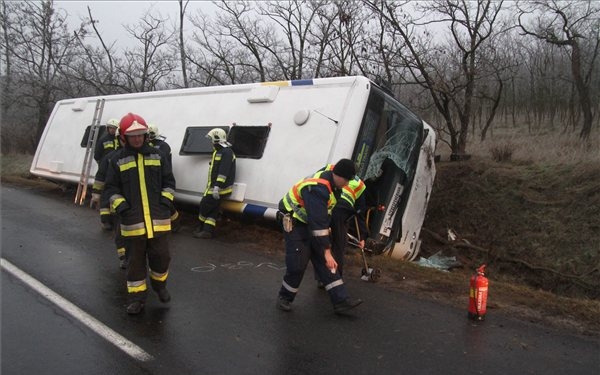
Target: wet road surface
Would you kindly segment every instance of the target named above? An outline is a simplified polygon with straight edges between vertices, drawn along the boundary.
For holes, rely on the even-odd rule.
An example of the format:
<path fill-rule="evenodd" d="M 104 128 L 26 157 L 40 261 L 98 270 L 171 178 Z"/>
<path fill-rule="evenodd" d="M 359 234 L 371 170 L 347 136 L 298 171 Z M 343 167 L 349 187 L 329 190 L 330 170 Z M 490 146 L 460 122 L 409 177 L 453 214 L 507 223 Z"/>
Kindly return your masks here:
<path fill-rule="evenodd" d="M 110 234 L 101 230 L 97 213 L 91 209 L 73 205 L 70 197 L 12 186 L 1 186 L 2 258 L 38 281 L 142 349 L 152 357 L 146 361 L 135 359 L 42 296 L 4 268 L 1 275 L 2 309 L 1 314 L 2 374 L 316 374 L 598 374 L 600 370 L 599 339 L 573 335 L 493 314 L 484 324 L 475 324 L 466 319 L 466 311 L 441 305 L 349 277 L 346 281 L 350 294 L 366 301 L 349 316 L 335 316 L 326 293 L 317 289 L 311 271 L 307 272 L 291 314 L 275 309 L 275 301 L 284 270 L 283 254 L 268 255 L 216 240 L 199 240 L 191 236 L 191 227 L 171 236 L 172 260 L 168 285 L 173 298 L 169 304 L 161 304 L 155 294 L 150 291 L 144 314 L 129 317 L 124 310 L 126 300 L 125 273 L 120 269 Z"/>

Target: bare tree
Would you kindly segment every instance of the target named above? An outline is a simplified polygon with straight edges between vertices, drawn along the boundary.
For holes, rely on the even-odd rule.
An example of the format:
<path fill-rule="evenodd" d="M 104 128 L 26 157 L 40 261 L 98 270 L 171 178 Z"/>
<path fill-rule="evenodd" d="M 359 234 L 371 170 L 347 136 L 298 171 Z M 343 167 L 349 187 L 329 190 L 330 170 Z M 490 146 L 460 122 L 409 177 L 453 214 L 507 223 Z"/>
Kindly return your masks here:
<path fill-rule="evenodd" d="M 11 4 L 10 12 L 4 15 L 7 21 L 5 35 L 10 36 L 12 42 L 3 46 L 7 48 L 7 54 L 14 63 L 11 67 L 11 79 L 14 86 L 18 87 L 19 105 L 22 109 L 29 108 L 35 112 L 33 128 L 29 132 L 28 152 L 35 149 L 43 131 L 47 119 L 56 100 L 60 98 L 64 83 L 60 74 L 60 66 L 70 64 L 76 56 L 74 52 L 76 44 L 75 38 L 68 30 L 65 14 L 55 10 L 53 1 L 26 1 Z"/>
<path fill-rule="evenodd" d="M 318 13 L 324 6 L 324 2 L 320 1 L 292 0 L 293 1 L 282 2 L 278 1 L 272 2 L 259 3 L 260 14 L 267 17 L 278 25 L 285 41 L 285 47 L 280 51 L 269 49 L 278 66 L 281 70 L 284 79 L 291 80 L 305 78 L 305 76 L 311 76 L 307 68 L 306 55 L 310 53 L 309 49 L 310 45 L 308 40 L 310 31 L 314 26 L 315 19 Z M 270 46 L 263 45 L 263 47 L 270 48 Z"/>
<path fill-rule="evenodd" d="M 80 28 L 74 31 L 74 35 L 83 53 L 73 64 L 65 65 L 59 67 L 72 85 L 78 83 L 84 86 L 83 90 L 87 91 L 87 95 L 104 95 L 117 93 L 119 90 L 118 77 L 115 66 L 116 55 L 114 41 L 109 45 L 106 43 L 98 26 L 99 21 L 92 14 L 91 8 L 88 5 L 88 17 L 83 19 Z M 99 40 L 100 47 L 93 45 L 93 39 Z M 74 94 L 71 96 L 80 96 L 85 93 Z"/>
<path fill-rule="evenodd" d="M 191 40 L 195 43 L 198 48 L 192 49 L 187 57 L 190 63 L 194 69 L 190 70 L 191 75 L 190 79 L 194 84 L 202 86 L 221 85 L 243 82 L 243 67 L 237 64 L 238 58 L 243 57 L 243 53 L 236 42 L 230 38 L 221 35 L 220 28 L 213 23 L 205 14 L 201 13 L 191 18 L 194 29 Z"/>
<path fill-rule="evenodd" d="M 437 109 L 445 121 L 445 130 L 450 138 L 449 144 L 453 154 L 458 157 L 466 153 L 467 141 L 475 90 L 479 79 L 482 48 L 495 33 L 495 26 L 503 1 L 479 0 L 475 3 L 458 0 L 439 0 L 423 3 L 420 9 L 423 14 L 427 14 L 431 17 L 430 21 L 419 23 L 418 19 L 403 11 L 400 4 L 391 2 L 365 0 L 365 4 L 385 19 L 388 25 L 398 32 L 403 39 L 407 49 L 408 56 L 403 57 L 415 81 L 427 88 Z M 448 26 L 449 35 L 446 46 L 438 45 L 431 49 L 419 44 L 420 40 L 412 34 L 417 26 L 430 25 L 441 23 Z"/>
<path fill-rule="evenodd" d="M 178 0 L 179 6 L 179 44 L 180 60 L 182 71 L 183 87 L 189 87 L 189 82 L 187 74 L 187 58 L 185 45 L 184 30 L 184 26 L 185 14 L 187 7 L 189 3 L 189 0 Z"/>
<path fill-rule="evenodd" d="M 222 36 L 230 38 L 247 51 L 251 57 L 251 60 L 237 60 L 238 64 L 254 71 L 258 76 L 257 80 L 266 82 L 267 72 L 265 64 L 266 52 L 259 44 L 259 40 L 263 40 L 269 36 L 269 33 L 261 23 L 254 10 L 252 2 L 246 1 L 230 2 L 222 0 L 215 5 L 222 11 L 216 15 L 216 24 L 219 28 Z"/>
<path fill-rule="evenodd" d="M 166 30 L 165 25 L 167 19 L 163 18 L 159 15 L 153 15 L 149 10 L 136 26 L 126 26 L 125 29 L 138 41 L 141 46 L 125 50 L 125 56 L 117 67 L 118 72 L 122 75 L 124 80 L 123 89 L 130 92 L 142 92 L 158 90 L 163 88 L 162 84 L 164 79 L 172 74 L 176 67 L 177 63 L 176 59 L 169 53 L 168 48 L 173 39 L 174 33 Z"/>
<path fill-rule="evenodd" d="M 579 98 L 580 107 L 583 114 L 583 122 L 580 137 L 585 140 L 589 138 L 594 117 L 593 113 L 589 87 L 599 51 L 600 40 L 599 36 L 600 24 L 600 7 L 597 3 L 590 0 L 586 2 L 578 1 L 544 1 L 522 2 L 518 3 L 519 15 L 519 27 L 525 35 L 529 35 L 555 45 L 569 48 L 570 52 L 572 76 Z M 582 54 L 581 44 L 586 38 L 592 51 L 587 60 L 585 58 L 586 54 Z M 531 21 L 527 21 L 527 16 L 534 17 Z"/>

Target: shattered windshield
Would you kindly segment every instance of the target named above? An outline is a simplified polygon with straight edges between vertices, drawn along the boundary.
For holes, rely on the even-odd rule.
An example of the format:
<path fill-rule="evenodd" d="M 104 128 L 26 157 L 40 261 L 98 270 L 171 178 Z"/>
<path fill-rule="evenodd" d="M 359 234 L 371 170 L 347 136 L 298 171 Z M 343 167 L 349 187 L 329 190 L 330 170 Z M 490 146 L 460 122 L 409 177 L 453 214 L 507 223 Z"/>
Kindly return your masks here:
<path fill-rule="evenodd" d="M 374 85 L 368 102 L 359 140 L 357 144 L 357 161 L 359 175 L 364 179 L 375 179 L 381 175 L 382 171 L 381 166 L 386 159 L 390 159 L 393 163 L 405 173 L 409 181 L 413 179 L 418 155 L 423 136 L 423 127 L 422 120 L 404 106 L 375 86 Z"/>

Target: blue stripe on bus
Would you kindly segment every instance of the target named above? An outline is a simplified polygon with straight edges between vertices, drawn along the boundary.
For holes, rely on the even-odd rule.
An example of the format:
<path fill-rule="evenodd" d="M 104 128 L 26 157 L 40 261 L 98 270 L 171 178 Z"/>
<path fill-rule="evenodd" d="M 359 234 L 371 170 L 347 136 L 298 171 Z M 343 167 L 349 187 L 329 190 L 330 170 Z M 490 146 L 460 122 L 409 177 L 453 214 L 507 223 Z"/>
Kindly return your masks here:
<path fill-rule="evenodd" d="M 298 86 L 313 85 L 313 80 L 311 79 L 306 79 L 302 80 L 292 80 L 291 83 L 292 86 Z"/>
<path fill-rule="evenodd" d="M 260 206 L 251 204 L 246 204 L 246 207 L 244 207 L 243 212 L 244 214 L 249 215 L 261 217 L 263 217 L 265 212 L 267 208 L 265 207 Z"/>

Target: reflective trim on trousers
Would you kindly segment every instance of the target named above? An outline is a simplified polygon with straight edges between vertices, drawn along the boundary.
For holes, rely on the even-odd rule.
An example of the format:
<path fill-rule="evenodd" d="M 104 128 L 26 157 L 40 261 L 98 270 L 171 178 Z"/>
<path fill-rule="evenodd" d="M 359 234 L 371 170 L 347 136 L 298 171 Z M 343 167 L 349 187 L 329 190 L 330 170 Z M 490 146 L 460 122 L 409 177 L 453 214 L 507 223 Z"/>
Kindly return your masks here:
<path fill-rule="evenodd" d="M 326 291 L 332 290 L 331 289 L 344 284 L 343 280 L 341 278 L 339 279 L 334 281 L 324 286 Z"/>
<path fill-rule="evenodd" d="M 288 291 L 295 294 L 298 293 L 299 288 L 294 288 L 284 281 L 282 283 L 282 287 L 286 289 Z"/>
<path fill-rule="evenodd" d="M 127 281 L 127 285 L 128 293 L 132 293 L 143 292 L 147 290 L 146 280 L 142 280 L 138 281 Z"/>
<path fill-rule="evenodd" d="M 322 229 L 320 230 L 314 230 L 311 232 L 314 237 L 318 237 L 329 236 L 329 229 Z"/>
<path fill-rule="evenodd" d="M 151 279 L 158 281 L 165 282 L 168 276 L 168 271 L 164 272 L 165 273 L 160 273 L 150 270 L 150 275 Z"/>

